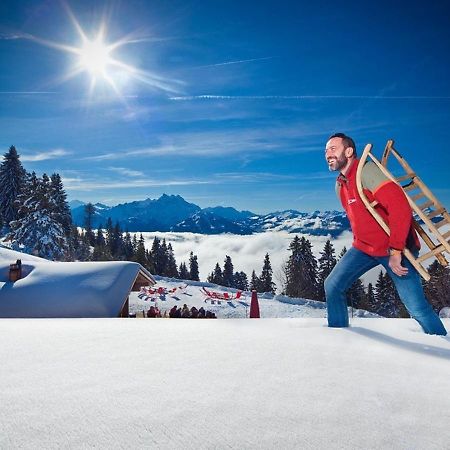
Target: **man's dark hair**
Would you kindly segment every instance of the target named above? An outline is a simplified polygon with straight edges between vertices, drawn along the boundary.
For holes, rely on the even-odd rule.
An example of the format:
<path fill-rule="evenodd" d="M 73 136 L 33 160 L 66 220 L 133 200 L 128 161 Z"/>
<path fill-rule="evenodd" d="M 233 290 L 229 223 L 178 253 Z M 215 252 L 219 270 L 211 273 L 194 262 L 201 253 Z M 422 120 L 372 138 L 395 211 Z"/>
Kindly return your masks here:
<path fill-rule="evenodd" d="M 329 140 L 336 137 L 341 138 L 343 143 L 345 149 L 346 148 L 351 147 L 353 150 L 353 156 L 355 157 L 357 156 L 356 147 L 354 140 L 350 137 L 348 136 L 344 133 L 336 133 L 331 136 L 330 136 L 328 140 Z"/>

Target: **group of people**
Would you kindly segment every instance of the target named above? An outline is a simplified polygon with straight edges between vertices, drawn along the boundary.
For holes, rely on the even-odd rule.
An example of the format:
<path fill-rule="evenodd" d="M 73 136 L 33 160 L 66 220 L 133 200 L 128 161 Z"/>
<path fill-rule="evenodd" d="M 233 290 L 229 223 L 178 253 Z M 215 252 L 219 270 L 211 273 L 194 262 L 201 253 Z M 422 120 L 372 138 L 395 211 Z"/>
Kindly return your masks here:
<path fill-rule="evenodd" d="M 214 312 L 212 312 L 201 307 L 198 309 L 194 306 L 190 309 L 185 303 L 182 308 L 176 306 L 176 305 L 171 308 L 169 312 L 169 317 L 174 318 L 213 318 L 213 319 L 217 318 Z"/>
<path fill-rule="evenodd" d="M 217 318 L 214 312 L 212 312 L 201 307 L 198 309 L 194 306 L 189 308 L 185 303 L 182 308 L 175 305 L 169 311 L 165 310 L 163 314 L 158 307 L 152 305 L 147 311 L 144 315 L 148 318 L 158 318 L 162 317 L 179 318 Z M 130 315 L 131 317 L 135 317 L 137 315 Z"/>

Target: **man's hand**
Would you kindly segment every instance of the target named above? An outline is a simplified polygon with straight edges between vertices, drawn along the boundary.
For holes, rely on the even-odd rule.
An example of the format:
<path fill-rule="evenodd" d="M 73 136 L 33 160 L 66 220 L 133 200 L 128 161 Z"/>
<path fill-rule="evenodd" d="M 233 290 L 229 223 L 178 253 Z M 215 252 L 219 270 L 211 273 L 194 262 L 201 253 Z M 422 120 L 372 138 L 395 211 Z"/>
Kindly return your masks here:
<path fill-rule="evenodd" d="M 401 253 L 397 253 L 392 255 L 391 255 L 389 259 L 389 266 L 395 274 L 401 277 L 407 275 L 408 271 L 409 270 L 401 265 L 402 255 Z"/>

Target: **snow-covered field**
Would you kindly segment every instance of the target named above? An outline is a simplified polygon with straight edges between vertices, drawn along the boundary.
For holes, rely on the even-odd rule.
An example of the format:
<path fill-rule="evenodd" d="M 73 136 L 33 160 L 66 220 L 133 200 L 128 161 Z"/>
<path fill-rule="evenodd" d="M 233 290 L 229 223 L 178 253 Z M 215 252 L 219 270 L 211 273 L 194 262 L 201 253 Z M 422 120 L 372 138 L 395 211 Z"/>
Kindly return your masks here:
<path fill-rule="evenodd" d="M 243 292 L 240 298 L 229 301 L 216 299 L 212 300 L 205 294 L 203 287 L 222 296 L 227 292 L 231 298 L 236 296 L 237 289 L 227 288 L 209 283 L 189 281 L 184 281 L 156 276 L 157 284 L 152 289 L 163 288 L 167 293 L 144 296 L 136 292 L 130 293 L 130 313 L 138 313 L 147 312 L 151 306 L 157 306 L 161 313 L 168 312 L 174 306 L 181 307 L 185 304 L 189 307 L 203 308 L 212 312 L 219 318 L 245 318 L 249 316 L 251 297 L 251 292 Z M 261 318 L 284 318 L 309 317 L 322 318 L 326 316 L 326 303 L 306 299 L 292 298 L 267 293 L 258 295 Z M 363 317 L 376 317 L 376 315 L 363 310 L 355 310 L 352 315 Z"/>
<path fill-rule="evenodd" d="M 424 335 L 415 322 L 408 319 L 353 319 L 350 329 L 329 329 L 324 319 L 300 319 L 223 320 L 153 319 L 0 319 L 0 449 L 45 449 L 68 448 L 132 449 L 141 448 L 170 449 L 440 449 L 449 449 L 450 397 L 450 338 Z M 445 319 L 445 326 L 450 330 L 450 319 Z"/>

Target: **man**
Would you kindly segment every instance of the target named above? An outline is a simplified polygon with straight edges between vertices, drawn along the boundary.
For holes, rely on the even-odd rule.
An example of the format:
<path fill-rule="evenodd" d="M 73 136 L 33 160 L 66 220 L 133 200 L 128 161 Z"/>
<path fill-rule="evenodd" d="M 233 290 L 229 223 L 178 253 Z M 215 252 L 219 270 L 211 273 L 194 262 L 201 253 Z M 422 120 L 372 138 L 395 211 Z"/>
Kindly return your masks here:
<path fill-rule="evenodd" d="M 429 334 L 446 335 L 445 327 L 424 296 L 420 276 L 407 259 L 403 257 L 402 252 L 406 247 L 416 255 L 420 247 L 419 240 L 412 226 L 412 212 L 403 190 L 395 183 L 387 178 L 373 162 L 367 162 L 362 171 L 362 182 L 365 194 L 371 202 L 376 201 L 376 210 L 388 224 L 391 232 L 389 237 L 366 208 L 358 192 L 356 184 L 356 174 L 358 162 L 354 140 L 342 133 L 338 133 L 331 136 L 326 144 L 325 157 L 330 170 L 340 172 L 336 184 L 336 192 L 348 216 L 354 237 L 352 248 L 341 258 L 325 281 L 325 287 L 328 316 L 328 326 L 333 327 L 347 327 L 349 323 L 348 318 L 346 291 L 359 277 L 374 267 L 380 264 L 386 269 L 393 281 L 400 297 L 411 316 L 418 321 L 425 333 Z"/>

